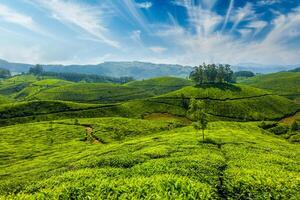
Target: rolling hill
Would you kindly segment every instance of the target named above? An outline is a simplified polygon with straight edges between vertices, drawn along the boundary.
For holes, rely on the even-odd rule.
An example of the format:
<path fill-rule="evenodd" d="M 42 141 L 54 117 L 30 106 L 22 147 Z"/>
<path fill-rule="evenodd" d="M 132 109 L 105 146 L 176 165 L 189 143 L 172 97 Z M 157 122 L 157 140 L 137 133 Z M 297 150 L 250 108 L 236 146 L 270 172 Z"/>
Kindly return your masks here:
<path fill-rule="evenodd" d="M 204 142 L 199 142 L 199 136 L 192 126 L 183 127 L 167 122 L 120 118 L 92 118 L 94 119 L 66 120 L 34 123 L 23 125 L 17 125 L 0 128 L 1 141 L 0 184 L 0 199 L 94 199 L 98 198 L 107 199 L 164 199 L 168 198 L 197 199 L 235 199 L 238 195 L 239 199 L 260 199 L 264 197 L 275 199 L 299 199 L 299 172 L 300 150 L 299 145 L 291 144 L 283 139 L 267 134 L 254 123 L 222 122 L 211 122 L 206 132 L 208 139 Z"/>
<path fill-rule="evenodd" d="M 192 70 L 192 67 L 179 65 L 165 64 L 159 64 L 140 62 L 105 62 L 100 64 L 94 65 L 59 65 L 50 65 L 44 64 L 43 67 L 45 71 L 54 72 L 65 72 L 72 73 L 89 74 L 93 74 L 114 77 L 122 77 L 126 76 L 135 78 L 136 79 L 141 79 L 157 77 L 164 76 L 170 76 L 187 77 Z M 34 66 L 30 64 L 15 63 L 11 63 L 4 60 L 0 60 L 0 68 L 8 69 L 15 73 L 19 73 L 28 72 L 29 68 Z"/>
<path fill-rule="evenodd" d="M 263 75 L 259 75 L 251 78 L 243 80 L 239 83 L 251 86 L 268 90 L 279 95 L 285 96 L 291 99 L 293 99 L 299 102 L 300 102 L 300 72 L 279 72 L 281 73 L 276 73 Z"/>
<path fill-rule="evenodd" d="M 212 121 L 219 120 L 242 121 L 273 120 L 278 120 L 287 116 L 292 115 L 300 109 L 299 105 L 288 99 L 271 93 L 267 91 L 247 86 L 226 84 L 216 85 L 207 85 L 204 87 L 187 86 L 175 91 L 161 95 L 155 96 L 149 91 L 143 90 L 144 84 L 142 88 L 109 84 L 76 84 L 72 83 L 66 85 L 45 90 L 33 96 L 28 96 L 36 101 L 28 101 L 0 106 L 1 124 L 13 124 L 22 122 L 41 121 L 57 119 L 95 117 L 108 117 L 117 116 L 135 118 L 146 118 L 150 115 L 158 115 L 167 113 L 171 115 L 190 118 L 187 112 L 190 99 L 194 98 L 205 103 L 205 108 Z M 168 87 L 161 91 L 165 91 L 169 89 Z"/>

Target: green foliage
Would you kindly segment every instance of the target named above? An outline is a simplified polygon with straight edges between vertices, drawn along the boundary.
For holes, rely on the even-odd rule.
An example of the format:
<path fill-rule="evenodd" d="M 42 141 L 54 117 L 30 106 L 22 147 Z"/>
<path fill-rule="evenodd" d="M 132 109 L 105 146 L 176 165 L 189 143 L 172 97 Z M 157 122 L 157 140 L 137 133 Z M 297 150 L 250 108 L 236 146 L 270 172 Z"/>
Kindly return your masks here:
<path fill-rule="evenodd" d="M 142 120 L 116 118 L 81 119 L 78 126 L 71 120 L 54 121 L 52 129 L 48 128 L 50 122 L 36 123 L 4 127 L 0 128 L 1 141 L 0 162 L 0 199 L 135 199 L 217 199 L 221 198 L 232 199 L 299 199 L 299 183 L 300 150 L 298 145 L 288 143 L 284 140 L 261 133 L 257 123 L 213 122 L 209 124 L 207 131 L 211 137 L 199 145 L 195 131 L 192 127 L 187 127 L 168 130 L 168 123 L 161 123 Z M 97 137 L 106 139 L 106 144 L 95 144 L 87 143 L 82 140 L 86 132 L 85 124 L 91 124 Z M 126 134 L 122 140 L 113 139 L 116 133 L 115 128 L 132 134 Z"/>
<path fill-rule="evenodd" d="M 12 75 L 11 74 L 9 70 L 0 68 L 0 79 L 3 78 L 3 79 L 8 78 Z"/>
<path fill-rule="evenodd" d="M 279 73 L 260 75 L 247 79 L 242 80 L 240 83 L 259 88 L 265 89 L 273 92 L 279 95 L 282 95 L 300 102 L 300 72 L 279 72 Z"/>
<path fill-rule="evenodd" d="M 186 79 L 173 77 L 158 77 L 160 78 L 155 78 L 139 81 L 133 81 L 126 84 L 126 85 L 131 87 L 138 88 L 151 92 L 156 95 L 158 95 L 166 93 L 180 89 L 186 86 L 190 86 L 193 85 L 192 81 Z"/>
<path fill-rule="evenodd" d="M 58 100 L 79 102 L 94 103 L 108 103 L 124 101 L 135 99 L 143 98 L 152 96 L 151 93 L 142 89 L 126 86 L 114 84 L 104 83 L 76 83 L 70 84 L 58 87 L 51 88 L 40 92 L 35 95 L 31 96 L 30 100 L 31 99 L 48 100 Z"/>
<path fill-rule="evenodd" d="M 205 102 L 196 101 L 195 99 L 192 99 L 190 103 L 190 107 L 188 112 L 190 113 L 192 117 L 195 122 L 193 123 L 193 127 L 197 130 L 202 130 L 202 134 L 203 140 L 204 142 L 204 132 L 208 125 L 207 114 L 205 113 L 206 105 L 205 107 Z"/>
<path fill-rule="evenodd" d="M 41 65 L 37 64 L 36 66 L 30 68 L 29 70 L 29 74 L 38 75 L 42 75 L 44 71 L 43 67 Z"/>
<path fill-rule="evenodd" d="M 300 125 L 296 122 L 298 121 L 294 121 L 291 125 L 290 127 L 291 131 L 295 131 L 300 130 Z"/>
<path fill-rule="evenodd" d="M 205 62 L 204 64 L 194 68 L 194 72 L 193 70 L 190 74 L 190 77 L 197 85 L 201 85 L 207 83 L 221 83 L 226 82 L 231 83 L 229 82 L 234 82 L 233 72 L 230 67 L 230 65 L 226 65 L 218 64 L 220 65 L 210 64 L 206 65 Z"/>
<path fill-rule="evenodd" d="M 182 106 L 182 94 L 188 100 L 193 98 L 197 100 L 206 101 L 206 114 L 228 120 L 264 120 L 262 119 L 276 120 L 292 113 L 299 109 L 300 106 L 290 100 L 260 89 L 239 85 L 222 84 L 218 85 L 207 85 L 199 87 L 195 87 L 189 86 L 173 92 L 153 98 L 156 102 L 162 102 L 169 105 L 173 105 Z"/>
<path fill-rule="evenodd" d="M 255 75 L 253 72 L 249 71 L 237 71 L 239 72 L 235 72 L 234 75 L 236 77 L 244 77 L 249 78 L 250 77 L 254 77 Z"/>
<path fill-rule="evenodd" d="M 53 77 L 69 81 L 78 82 L 99 83 L 118 83 L 123 84 L 135 80 L 131 77 L 122 77 L 118 78 L 106 76 L 97 75 L 93 74 L 82 74 L 76 73 L 58 72 L 43 72 L 42 75 L 45 76 Z"/>

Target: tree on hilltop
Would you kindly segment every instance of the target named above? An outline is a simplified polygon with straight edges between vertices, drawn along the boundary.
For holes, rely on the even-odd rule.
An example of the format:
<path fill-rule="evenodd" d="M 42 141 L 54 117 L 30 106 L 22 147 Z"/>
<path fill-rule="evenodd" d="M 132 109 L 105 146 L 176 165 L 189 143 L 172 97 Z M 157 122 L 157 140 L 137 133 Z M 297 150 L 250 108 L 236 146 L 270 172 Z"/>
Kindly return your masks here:
<path fill-rule="evenodd" d="M 229 83 L 234 82 L 234 74 L 232 70 L 231 71 L 231 66 L 226 64 L 227 65 L 218 64 L 220 65 L 212 64 L 207 64 L 203 63 L 203 64 L 196 67 L 194 69 L 190 74 L 190 79 L 191 79 L 196 82 L 197 85 L 200 85 L 208 83 L 221 83 L 225 82 Z"/>
<path fill-rule="evenodd" d="M 43 67 L 41 65 L 37 64 L 36 66 L 30 68 L 29 70 L 29 74 L 40 75 L 42 75 L 44 71 Z"/>

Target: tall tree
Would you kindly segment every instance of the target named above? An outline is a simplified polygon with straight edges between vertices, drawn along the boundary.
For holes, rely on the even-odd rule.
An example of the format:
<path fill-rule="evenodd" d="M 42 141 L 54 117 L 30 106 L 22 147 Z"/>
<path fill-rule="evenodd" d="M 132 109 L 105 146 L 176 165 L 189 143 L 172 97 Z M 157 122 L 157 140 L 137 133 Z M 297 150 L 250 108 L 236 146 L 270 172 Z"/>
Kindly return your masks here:
<path fill-rule="evenodd" d="M 30 74 L 38 75 L 42 75 L 44 71 L 43 67 L 41 65 L 37 64 L 36 66 L 30 68 L 29 71 Z"/>
<path fill-rule="evenodd" d="M 8 78 L 12 75 L 11 74 L 9 70 L 0 68 L 0 78 Z"/>
<path fill-rule="evenodd" d="M 223 83 L 225 79 L 226 73 L 224 65 L 220 64 L 217 70 L 218 70 L 217 76 L 217 80 L 219 83 Z"/>
<path fill-rule="evenodd" d="M 190 105 L 189 113 L 190 113 L 192 117 L 195 122 L 193 123 L 193 127 L 197 130 L 202 130 L 202 138 L 204 142 L 205 136 L 205 131 L 207 128 L 208 124 L 207 115 L 205 112 L 206 103 L 205 102 L 201 102 L 194 99 L 192 99 Z"/>

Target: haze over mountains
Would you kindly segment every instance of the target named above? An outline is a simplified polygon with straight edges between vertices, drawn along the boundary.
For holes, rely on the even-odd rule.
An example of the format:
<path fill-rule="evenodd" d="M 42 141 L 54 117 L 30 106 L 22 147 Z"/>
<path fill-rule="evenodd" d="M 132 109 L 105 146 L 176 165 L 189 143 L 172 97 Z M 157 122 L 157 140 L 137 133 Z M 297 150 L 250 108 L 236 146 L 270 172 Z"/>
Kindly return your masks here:
<path fill-rule="evenodd" d="M 106 62 L 95 65 L 90 64 L 86 65 L 63 65 L 59 64 L 55 65 L 43 65 L 44 71 L 57 72 L 82 73 L 83 74 L 92 74 L 116 77 L 130 76 L 136 79 L 144 79 L 162 76 L 168 76 L 187 77 L 194 67 L 188 66 L 169 64 L 157 64 L 144 62 L 134 61 L 132 62 Z M 294 69 L 300 67 L 300 65 L 289 65 L 285 66 L 281 65 L 264 65 L 252 63 L 244 63 L 232 67 L 236 71 L 247 70 L 252 71 L 256 73 L 269 73 L 288 70 Z M 0 59 L 0 68 L 8 69 L 14 74 L 28 72 L 29 68 L 33 66 L 32 64 L 20 63 L 15 63 Z"/>

